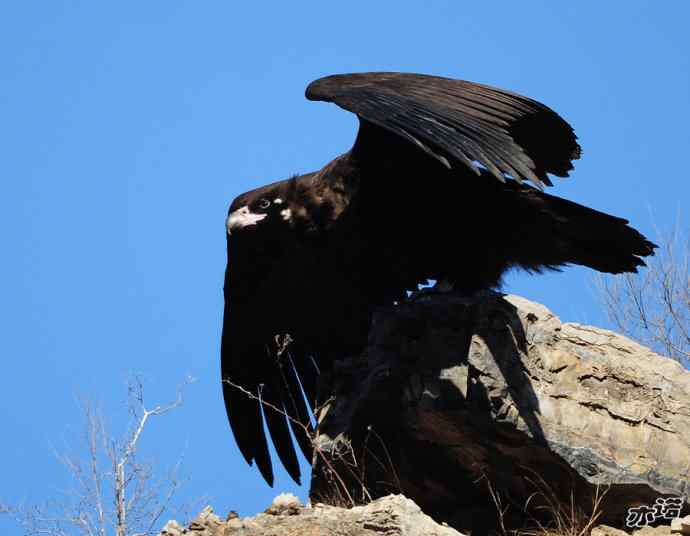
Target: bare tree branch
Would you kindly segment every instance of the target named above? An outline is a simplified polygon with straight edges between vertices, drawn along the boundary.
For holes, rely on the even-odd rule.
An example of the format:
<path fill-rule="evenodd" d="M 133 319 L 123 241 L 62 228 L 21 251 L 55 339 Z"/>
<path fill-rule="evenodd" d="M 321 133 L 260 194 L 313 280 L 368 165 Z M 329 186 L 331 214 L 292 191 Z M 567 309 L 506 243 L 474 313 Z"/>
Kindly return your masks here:
<path fill-rule="evenodd" d="M 146 536 L 154 533 L 161 516 L 170 509 L 173 499 L 181 484 L 178 474 L 182 460 L 182 456 L 165 478 L 155 481 L 155 470 L 151 463 L 138 461 L 139 444 L 152 418 L 165 415 L 183 404 L 183 390 L 192 380 L 188 379 L 178 388 L 175 400 L 166 405 L 159 405 L 149 408 L 145 405 L 143 383 L 138 377 L 128 383 L 128 407 L 133 420 L 122 440 L 106 434 L 102 413 L 87 400 L 81 400 L 80 404 L 84 419 L 84 454 L 79 456 L 63 454 L 57 456 L 71 474 L 74 488 L 65 494 L 65 500 L 55 500 L 45 505 L 25 507 L 15 507 L 0 504 L 0 512 L 14 516 L 28 536 L 40 535 L 63 536 L 78 534 L 85 536 Z"/>
<path fill-rule="evenodd" d="M 679 361 L 687 367 L 690 362 L 690 233 L 678 224 L 669 234 L 658 233 L 661 246 L 653 257 L 648 260 L 648 268 L 641 270 L 639 274 L 625 274 L 618 276 L 600 276 L 597 282 L 601 297 L 610 319 L 621 332 L 658 352 Z"/>

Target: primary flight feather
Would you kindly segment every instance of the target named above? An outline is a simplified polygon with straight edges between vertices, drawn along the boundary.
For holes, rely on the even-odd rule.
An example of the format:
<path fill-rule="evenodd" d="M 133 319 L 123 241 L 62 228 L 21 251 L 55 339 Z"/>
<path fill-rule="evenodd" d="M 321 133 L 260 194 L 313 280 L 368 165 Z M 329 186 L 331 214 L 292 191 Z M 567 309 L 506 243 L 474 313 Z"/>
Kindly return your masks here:
<path fill-rule="evenodd" d="M 309 431 L 319 369 L 364 347 L 372 313 L 378 307 L 405 298 L 406 292 L 431 279 L 452 282 L 455 290 L 467 294 L 498 286 L 505 270 L 516 267 L 536 272 L 575 263 L 608 273 L 635 272 L 655 246 L 624 220 L 542 192 L 544 187 L 553 185 L 548 175 L 566 177 L 581 152 L 572 129 L 557 113 L 540 103 L 514 93 L 466 81 L 408 73 L 361 73 L 330 76 L 311 82 L 306 91 L 307 99 L 331 102 L 359 116 L 360 128 L 352 148 L 317 171 L 266 185 L 238 196 L 231 204 L 226 222 L 228 258 L 224 289 L 225 303 L 221 349 L 221 368 L 223 393 L 229 421 L 239 448 L 248 463 L 256 463 L 265 480 L 272 485 L 273 473 L 263 421 L 284 467 L 297 483 L 301 476 L 291 433 L 307 459 L 311 456 Z"/>

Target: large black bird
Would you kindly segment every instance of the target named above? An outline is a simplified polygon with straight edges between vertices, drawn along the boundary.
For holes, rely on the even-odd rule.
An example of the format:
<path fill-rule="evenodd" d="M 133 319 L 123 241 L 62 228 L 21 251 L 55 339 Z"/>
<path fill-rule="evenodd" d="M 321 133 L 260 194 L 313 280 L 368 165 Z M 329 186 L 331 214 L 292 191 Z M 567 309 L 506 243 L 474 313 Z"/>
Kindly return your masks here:
<path fill-rule="evenodd" d="M 624 220 L 542 192 L 544 186 L 553 186 L 548 174 L 565 178 L 581 151 L 571 127 L 551 109 L 529 98 L 481 84 L 432 76 L 398 73 L 362 73 L 330 76 L 311 82 L 306 91 L 307 99 L 331 102 L 358 115 L 360 127 L 353 147 L 317 171 L 276 182 L 241 195 L 232 202 L 227 220 L 228 265 L 225 277 L 225 305 L 221 351 L 223 391 L 229 421 L 240 450 L 249 464 L 255 462 L 266 481 L 272 485 L 273 472 L 264 431 L 264 419 L 280 459 L 291 477 L 299 482 L 300 473 L 290 428 L 307 458 L 311 455 L 309 439 L 300 423 L 308 423 L 315 396 L 317 369 L 364 346 L 373 310 L 406 297 L 406 291 L 430 279 L 452 283 L 456 291 L 468 294 L 498 286 L 503 273 L 514 267 L 536 272 L 576 263 L 607 273 L 635 272 L 644 257 L 653 254 L 654 246 Z"/>

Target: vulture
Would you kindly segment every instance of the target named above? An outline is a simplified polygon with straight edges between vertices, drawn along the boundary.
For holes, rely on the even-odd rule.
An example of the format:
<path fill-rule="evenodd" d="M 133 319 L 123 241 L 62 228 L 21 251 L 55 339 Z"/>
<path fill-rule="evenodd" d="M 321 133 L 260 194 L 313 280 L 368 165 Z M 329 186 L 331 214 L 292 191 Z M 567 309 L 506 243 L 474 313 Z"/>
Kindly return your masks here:
<path fill-rule="evenodd" d="M 634 272 L 657 247 L 622 219 L 543 192 L 552 185 L 551 176 L 567 177 L 581 151 L 572 127 L 548 106 L 518 94 L 477 83 L 427 75 L 390 72 L 370 72 L 327 76 L 309 84 L 305 93 L 308 100 L 331 102 L 357 115 L 360 126 L 352 148 L 316 171 L 287 178 L 241 194 L 231 203 L 226 221 L 228 262 L 224 282 L 224 312 L 221 346 L 222 391 L 231 429 L 241 453 L 250 466 L 254 462 L 269 485 L 273 485 L 273 470 L 266 438 L 269 434 L 281 463 L 296 482 L 301 481 L 295 443 L 309 460 L 311 456 L 310 421 L 316 397 L 317 375 L 336 359 L 363 349 L 374 310 L 401 300 L 430 279 L 467 295 L 500 286 L 502 275 L 513 267 L 536 273 L 569 265 L 583 265 L 604 273 Z"/>

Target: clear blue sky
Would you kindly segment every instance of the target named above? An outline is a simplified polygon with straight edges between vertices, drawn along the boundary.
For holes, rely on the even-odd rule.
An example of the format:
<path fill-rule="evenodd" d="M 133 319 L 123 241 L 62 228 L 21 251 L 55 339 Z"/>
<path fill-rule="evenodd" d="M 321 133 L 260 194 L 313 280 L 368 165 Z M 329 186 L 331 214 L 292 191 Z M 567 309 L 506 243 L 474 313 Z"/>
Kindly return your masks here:
<path fill-rule="evenodd" d="M 219 344 L 225 252 L 224 217 L 228 203 L 240 192 L 300 172 L 314 170 L 350 147 L 356 131 L 356 118 L 328 104 L 306 102 L 302 94 L 308 81 L 325 74 L 367 70 L 402 70 L 469 79 L 517 91 L 546 102 L 574 125 L 585 152 L 570 180 L 560 181 L 551 192 L 630 219 L 641 230 L 653 236 L 653 224 L 668 228 L 690 199 L 690 36 L 690 2 L 480 2 L 436 1 L 260 2 L 54 2 L 6 2 L 2 8 L 0 40 L 1 193 L 0 340 L 3 368 L 0 378 L 0 414 L 4 435 L 0 445 L 0 500 L 41 502 L 68 486 L 68 475 L 52 455 L 80 426 L 77 394 L 99 399 L 116 427 L 122 420 L 125 379 L 132 372 L 144 376 L 151 402 L 166 401 L 186 375 L 197 377 L 181 410 L 152 424 L 142 446 L 164 467 L 185 450 L 185 498 L 206 495 L 221 514 L 232 508 L 246 515 L 264 509 L 275 494 L 287 490 L 306 496 L 279 470 L 273 491 L 241 459 L 227 425 L 219 387 Z M 564 319 L 606 325 L 588 270 L 571 268 L 564 273 L 539 277 L 511 276 L 506 289 L 545 303 Z M 3 534 L 14 531 L 0 521 Z"/>

